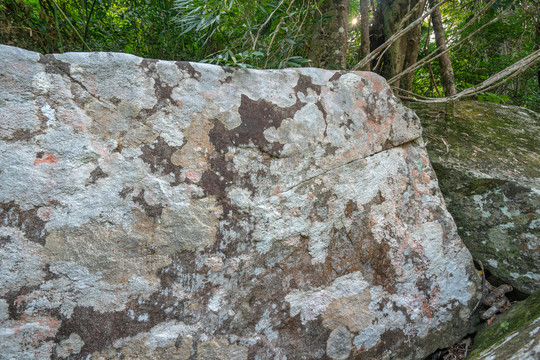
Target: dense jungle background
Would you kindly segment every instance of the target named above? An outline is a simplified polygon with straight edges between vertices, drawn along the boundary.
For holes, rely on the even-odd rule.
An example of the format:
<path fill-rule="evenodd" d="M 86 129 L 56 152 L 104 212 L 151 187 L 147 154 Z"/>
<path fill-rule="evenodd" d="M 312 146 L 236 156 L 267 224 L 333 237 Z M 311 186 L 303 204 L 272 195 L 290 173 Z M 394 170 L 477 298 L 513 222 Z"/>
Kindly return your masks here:
<path fill-rule="evenodd" d="M 371 70 L 383 75 L 402 98 L 423 100 L 468 98 L 524 106 L 540 112 L 540 0 L 347 0 L 60 0 L 0 0 L 0 43 L 16 46 L 43 53 L 60 53 L 70 51 L 109 51 L 130 53 L 141 57 L 202 62 L 251 68 L 321 67 L 330 69 Z"/>

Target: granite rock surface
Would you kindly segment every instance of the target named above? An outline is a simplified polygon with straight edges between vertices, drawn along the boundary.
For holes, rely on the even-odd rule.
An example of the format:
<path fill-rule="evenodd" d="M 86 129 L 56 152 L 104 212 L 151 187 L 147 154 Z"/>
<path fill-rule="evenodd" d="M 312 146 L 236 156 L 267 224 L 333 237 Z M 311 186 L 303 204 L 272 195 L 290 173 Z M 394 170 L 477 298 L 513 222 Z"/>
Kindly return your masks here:
<path fill-rule="evenodd" d="M 83 358 L 220 359 L 422 359 L 437 348 L 454 344 L 471 326 L 468 315 L 480 296 L 480 280 L 442 197 L 422 141 L 419 118 L 396 100 L 383 78 L 368 72 L 349 73 L 312 69 L 249 71 L 203 64 L 149 60 L 125 54 L 97 53 L 71 53 L 44 56 L 12 47 L 0 46 L 0 352 L 5 359 Z"/>

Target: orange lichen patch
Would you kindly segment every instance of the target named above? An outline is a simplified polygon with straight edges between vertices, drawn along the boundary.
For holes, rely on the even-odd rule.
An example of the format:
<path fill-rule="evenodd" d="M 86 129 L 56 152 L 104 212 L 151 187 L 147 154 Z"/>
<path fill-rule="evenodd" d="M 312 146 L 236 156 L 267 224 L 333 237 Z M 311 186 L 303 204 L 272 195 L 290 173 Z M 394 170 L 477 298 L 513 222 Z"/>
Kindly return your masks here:
<path fill-rule="evenodd" d="M 429 173 L 425 172 L 422 172 L 422 177 L 424 181 L 424 182 L 429 183 L 430 183 L 430 177 Z"/>
<path fill-rule="evenodd" d="M 430 297 L 432 301 L 434 301 L 438 299 L 440 295 L 440 288 L 437 284 L 432 290 L 430 293 Z"/>
<path fill-rule="evenodd" d="M 60 321 L 56 318 L 43 316 L 37 317 L 31 316 L 27 314 L 23 314 L 19 323 L 15 329 L 15 333 L 32 329 L 32 332 L 30 340 L 33 344 L 38 345 L 46 339 L 54 337 L 60 325 Z"/>
<path fill-rule="evenodd" d="M 428 166 L 429 162 L 429 158 L 428 157 L 425 153 L 421 153 L 420 155 L 423 161 L 423 164 L 426 166 Z"/>
<path fill-rule="evenodd" d="M 426 299 L 422 299 L 421 307 L 421 311 L 423 315 L 430 319 L 434 317 L 434 310 L 429 304 Z"/>
<path fill-rule="evenodd" d="M 49 219 L 51 212 L 52 214 L 53 208 L 43 207 L 37 210 L 37 215 L 41 220 L 46 221 Z"/>
<path fill-rule="evenodd" d="M 20 296 L 16 298 L 14 302 L 17 308 L 21 307 L 19 306 L 27 299 L 23 296 Z"/>
<path fill-rule="evenodd" d="M 353 352 L 353 356 L 358 356 L 364 352 L 366 351 L 365 346 L 363 345 L 361 345 L 361 347 L 357 349 L 358 348 L 354 348 Z"/>
<path fill-rule="evenodd" d="M 427 317 L 429 319 L 433 318 L 435 314 L 435 309 L 432 303 L 437 303 L 440 293 L 440 286 L 435 286 L 427 297 L 423 296 L 419 297 L 418 301 L 420 302 L 420 310 L 423 316 Z"/>
<path fill-rule="evenodd" d="M 363 72 L 361 76 L 371 81 L 373 85 L 373 92 L 378 92 L 387 89 L 388 87 L 385 80 L 381 77 L 372 73 L 367 72 Z"/>
<path fill-rule="evenodd" d="M 73 127 L 75 130 L 82 131 L 85 129 L 85 122 L 82 116 L 78 113 L 74 111 L 68 110 L 62 108 L 58 110 L 59 116 L 63 123 L 67 124 Z"/>
<path fill-rule="evenodd" d="M 205 92 L 201 92 L 200 95 L 202 95 L 205 99 L 209 99 L 211 100 L 215 98 L 216 98 L 217 94 L 213 92 L 203 91 Z"/>
<path fill-rule="evenodd" d="M 200 181 L 201 177 L 201 172 L 194 169 L 190 169 L 186 171 L 185 176 L 185 177 L 191 181 L 196 183 Z"/>
<path fill-rule="evenodd" d="M 170 159 L 172 164 L 188 168 L 196 168 L 203 172 L 208 169 L 208 156 L 214 152 L 214 147 L 209 138 L 209 132 L 214 126 L 212 122 L 204 118 L 199 114 L 194 115 L 190 124 L 185 130 L 184 135 L 187 140 L 186 144 L 172 154 Z"/>
<path fill-rule="evenodd" d="M 355 106 L 360 109 L 363 110 L 367 104 L 366 100 L 364 98 L 360 98 L 355 102 Z"/>
<path fill-rule="evenodd" d="M 289 213 L 289 214 L 293 216 L 297 216 L 301 214 L 302 212 L 300 208 L 301 207 L 293 207 Z"/>
<path fill-rule="evenodd" d="M 90 74 L 84 77 L 84 81 L 87 91 L 91 93 L 92 95 L 96 96 L 97 94 L 97 85 L 95 81 L 95 76 Z"/>
<path fill-rule="evenodd" d="M 57 163 L 59 159 L 54 156 L 53 154 L 49 153 L 45 153 L 45 154 L 42 159 L 37 159 L 34 161 L 34 165 L 42 163 Z"/>

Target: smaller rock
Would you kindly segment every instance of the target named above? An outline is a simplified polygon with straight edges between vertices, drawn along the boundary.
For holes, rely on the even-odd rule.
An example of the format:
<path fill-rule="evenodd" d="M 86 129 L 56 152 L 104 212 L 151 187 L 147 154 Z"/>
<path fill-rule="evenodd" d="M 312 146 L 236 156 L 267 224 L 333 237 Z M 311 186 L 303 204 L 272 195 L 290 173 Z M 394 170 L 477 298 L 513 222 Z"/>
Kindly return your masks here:
<path fill-rule="evenodd" d="M 477 360 L 507 360 L 538 359 L 540 355 L 540 292 L 539 290 L 522 302 L 515 305 L 507 312 L 498 317 L 492 324 L 478 331 L 474 341 L 474 346 L 470 356 L 466 359 Z"/>
<path fill-rule="evenodd" d="M 449 108 L 444 104 L 426 104 L 412 103 L 408 104 L 420 117 L 424 130 L 423 134 L 428 152 L 449 210 L 457 224 L 459 234 L 475 259 L 482 261 L 488 274 L 488 280 L 495 285 L 506 283 L 513 286 L 519 296 L 527 296 L 540 289 L 540 205 L 540 114 L 524 108 L 477 101 L 459 101 Z"/>

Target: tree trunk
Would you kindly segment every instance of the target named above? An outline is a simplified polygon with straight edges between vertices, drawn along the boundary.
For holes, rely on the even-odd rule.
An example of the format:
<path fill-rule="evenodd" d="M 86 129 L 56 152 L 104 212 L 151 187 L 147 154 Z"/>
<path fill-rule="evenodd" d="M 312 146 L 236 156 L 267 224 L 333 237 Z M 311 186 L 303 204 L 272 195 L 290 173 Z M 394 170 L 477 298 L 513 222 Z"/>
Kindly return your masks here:
<path fill-rule="evenodd" d="M 359 61 L 369 54 L 370 50 L 369 15 L 369 0 L 360 0 L 361 30 L 361 45 L 359 55 Z M 362 70 L 369 71 L 371 66 L 368 63 Z"/>
<path fill-rule="evenodd" d="M 536 40 L 534 44 L 534 49 L 536 50 L 540 49 L 540 20 L 538 17 L 536 20 Z M 538 69 L 536 72 L 536 77 L 538 81 L 538 91 L 540 94 L 540 65 L 538 65 Z M 540 6 L 537 5 L 536 7 L 540 10 Z"/>
<path fill-rule="evenodd" d="M 371 50 L 375 49 L 381 45 L 395 33 L 401 29 L 400 24 L 409 11 L 417 4 L 419 0 L 381 0 L 371 27 Z M 391 78 L 402 71 L 407 56 L 411 59 L 417 57 L 418 46 L 408 46 L 409 42 L 413 43 L 420 40 L 413 40 L 419 35 L 413 31 L 410 31 L 399 39 L 387 49 L 382 58 L 380 67 L 376 67 L 378 60 L 372 61 L 372 69 L 380 74 L 387 79 Z M 391 85 L 398 87 L 400 86 L 400 79 Z M 406 22 L 409 23 L 415 20 L 414 15 Z M 401 25 L 406 28 L 406 24 Z M 411 51 L 415 53 L 409 55 Z"/>
<path fill-rule="evenodd" d="M 341 69 L 345 68 L 346 64 L 348 22 L 349 0 L 324 0 L 320 6 L 321 16 L 316 19 L 311 42 L 309 58 L 312 61 L 311 66 L 331 69 Z"/>
<path fill-rule="evenodd" d="M 439 57 L 439 65 L 440 63 L 442 82 L 445 96 L 451 96 L 457 93 L 452 65 L 450 60 L 449 53 L 446 53 Z M 445 35 L 440 8 L 438 8 L 432 12 L 431 16 L 436 43 L 441 52 L 446 50 L 446 42 Z M 437 4 L 437 0 L 429 0 L 430 7 L 433 8 Z"/>
<path fill-rule="evenodd" d="M 402 69 L 405 69 L 412 65 L 416 63 L 418 56 L 419 49 L 421 37 L 421 24 L 419 24 L 407 34 L 407 47 L 404 62 Z M 414 72 L 410 72 L 402 78 L 400 86 L 402 89 L 410 91 L 412 87 L 414 76 Z M 420 0 L 419 5 L 417 9 L 411 18 L 405 26 L 407 26 L 413 22 L 421 16 L 424 10 L 426 0 Z"/>

